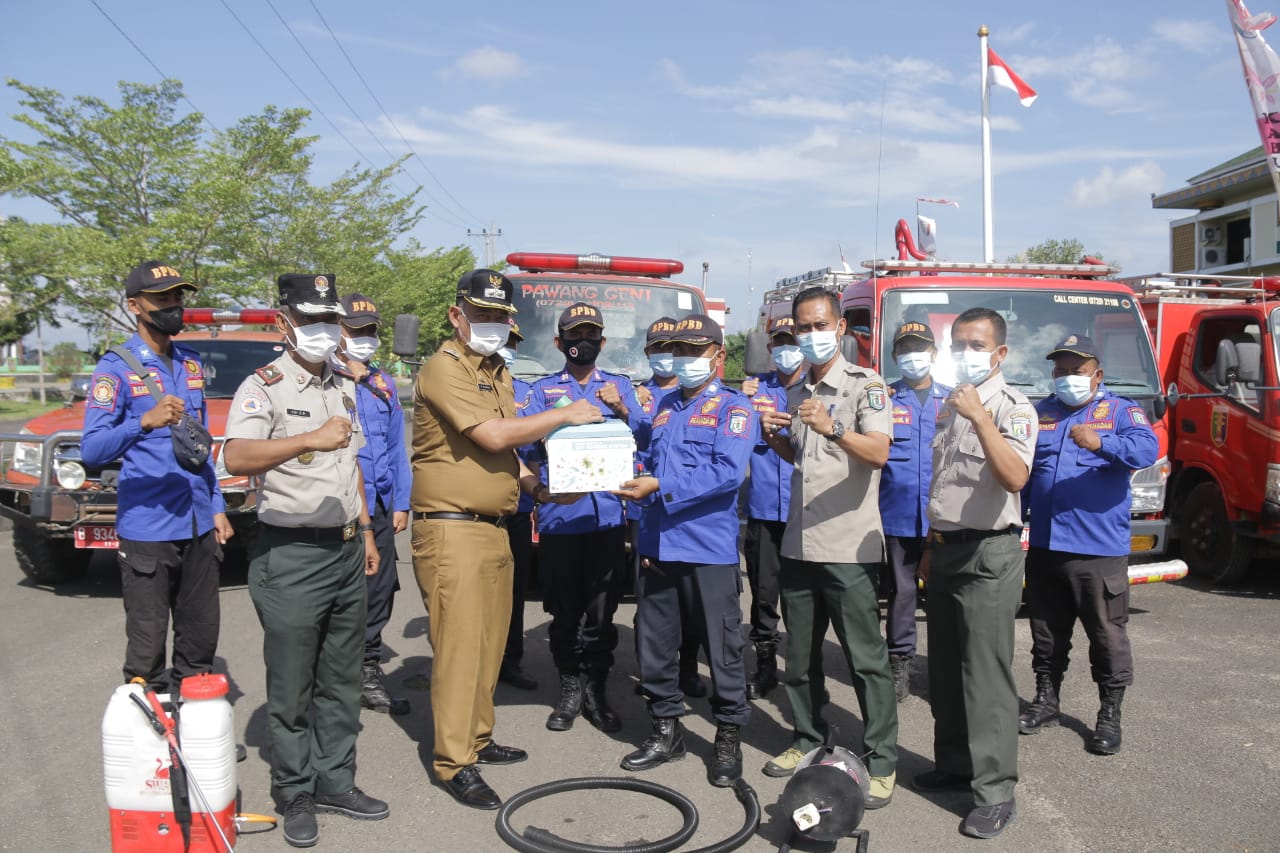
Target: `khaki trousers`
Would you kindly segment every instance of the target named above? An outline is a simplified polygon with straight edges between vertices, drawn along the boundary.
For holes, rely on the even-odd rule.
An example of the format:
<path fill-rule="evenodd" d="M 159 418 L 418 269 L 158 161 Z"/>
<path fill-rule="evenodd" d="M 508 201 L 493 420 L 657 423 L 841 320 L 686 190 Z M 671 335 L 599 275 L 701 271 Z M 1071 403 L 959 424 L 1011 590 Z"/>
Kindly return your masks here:
<path fill-rule="evenodd" d="M 513 562 L 506 530 L 487 523 L 456 520 L 414 520 L 411 530 L 414 571 L 430 621 L 429 635 L 433 650 L 431 701 L 434 729 L 433 768 L 438 780 L 448 781 L 461 769 L 476 762 L 476 753 L 491 741 L 495 720 L 493 697 L 507 637 L 512 605 Z"/>

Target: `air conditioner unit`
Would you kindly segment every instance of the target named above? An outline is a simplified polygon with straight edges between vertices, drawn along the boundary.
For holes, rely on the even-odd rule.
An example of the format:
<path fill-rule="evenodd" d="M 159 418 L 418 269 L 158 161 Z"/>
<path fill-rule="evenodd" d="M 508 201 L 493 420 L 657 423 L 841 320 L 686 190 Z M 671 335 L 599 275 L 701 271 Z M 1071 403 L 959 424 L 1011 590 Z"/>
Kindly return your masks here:
<path fill-rule="evenodd" d="M 1226 255 L 1224 249 L 1213 247 L 1205 247 L 1202 252 L 1202 268 L 1209 268 L 1221 266 L 1225 264 Z"/>
<path fill-rule="evenodd" d="M 1212 225 L 1207 225 L 1202 227 L 1202 244 L 1209 246 L 1217 245 L 1222 242 L 1223 230 L 1220 226 Z"/>

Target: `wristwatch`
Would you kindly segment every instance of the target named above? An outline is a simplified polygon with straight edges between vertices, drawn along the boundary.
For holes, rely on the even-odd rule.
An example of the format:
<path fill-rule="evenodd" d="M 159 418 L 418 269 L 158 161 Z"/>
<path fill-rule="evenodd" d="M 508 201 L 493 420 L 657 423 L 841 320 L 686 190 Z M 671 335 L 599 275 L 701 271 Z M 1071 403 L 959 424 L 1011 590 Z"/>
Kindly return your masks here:
<path fill-rule="evenodd" d="M 832 428 L 831 433 L 825 436 L 830 441 L 834 442 L 841 439 L 845 432 L 845 427 L 840 420 L 834 420 L 832 423 Z"/>

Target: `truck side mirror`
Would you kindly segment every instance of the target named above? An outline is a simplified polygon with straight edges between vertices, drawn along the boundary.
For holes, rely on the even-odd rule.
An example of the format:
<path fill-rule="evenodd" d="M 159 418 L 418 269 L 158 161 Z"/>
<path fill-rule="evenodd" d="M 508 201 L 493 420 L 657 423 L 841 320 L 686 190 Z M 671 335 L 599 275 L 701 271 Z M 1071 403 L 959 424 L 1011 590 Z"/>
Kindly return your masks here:
<path fill-rule="evenodd" d="M 1169 409 L 1175 408 L 1181 397 L 1181 395 L 1176 383 L 1170 382 L 1167 388 L 1163 401 L 1167 402 L 1167 405 Z"/>
<path fill-rule="evenodd" d="M 768 339 L 765 333 L 755 328 L 747 334 L 744 361 L 744 372 L 749 376 L 766 374 L 774 369 L 771 355 L 768 349 Z"/>
<path fill-rule="evenodd" d="M 420 318 L 411 314 L 401 314 L 396 316 L 395 320 L 392 352 L 404 360 L 414 359 L 418 353 L 420 326 Z"/>
<path fill-rule="evenodd" d="M 1236 372 L 1237 380 L 1248 385 L 1256 385 L 1262 382 L 1261 367 L 1261 348 L 1258 343 L 1248 342 L 1242 342 L 1235 345 L 1238 363 Z"/>
<path fill-rule="evenodd" d="M 1239 358 L 1236 343 L 1228 339 L 1223 339 L 1219 343 L 1217 348 L 1215 366 L 1215 380 L 1218 387 L 1222 389 L 1229 387 L 1232 382 L 1237 381 L 1237 377 L 1239 365 Z"/>

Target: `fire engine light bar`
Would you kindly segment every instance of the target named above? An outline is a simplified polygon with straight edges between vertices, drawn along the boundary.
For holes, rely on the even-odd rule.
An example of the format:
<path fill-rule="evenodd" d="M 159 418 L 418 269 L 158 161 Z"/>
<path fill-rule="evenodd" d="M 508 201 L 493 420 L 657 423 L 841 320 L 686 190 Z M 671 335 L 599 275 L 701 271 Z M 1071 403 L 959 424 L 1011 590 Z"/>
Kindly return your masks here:
<path fill-rule="evenodd" d="M 506 256 L 507 262 L 525 271 L 632 274 L 661 277 L 667 277 L 684 272 L 684 264 L 679 260 L 617 256 L 606 256 L 595 253 L 583 256 L 563 253 L 542 253 L 514 252 Z"/>
<path fill-rule="evenodd" d="M 941 261 L 906 261 L 881 259 L 863 261 L 860 265 L 869 270 L 887 272 L 937 272 L 982 273 L 1070 276 L 1094 278 L 1104 277 L 1118 271 L 1109 265 L 1087 264 L 984 263 Z"/>
<path fill-rule="evenodd" d="M 278 311 L 274 309 L 229 309 L 189 308 L 184 310 L 183 317 L 185 323 L 200 324 L 243 324 L 247 325 L 268 324 L 274 324 Z"/>

